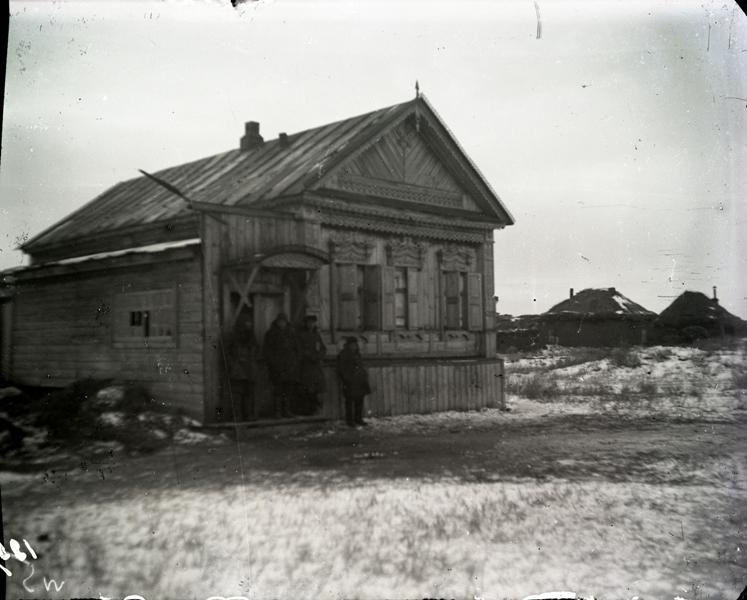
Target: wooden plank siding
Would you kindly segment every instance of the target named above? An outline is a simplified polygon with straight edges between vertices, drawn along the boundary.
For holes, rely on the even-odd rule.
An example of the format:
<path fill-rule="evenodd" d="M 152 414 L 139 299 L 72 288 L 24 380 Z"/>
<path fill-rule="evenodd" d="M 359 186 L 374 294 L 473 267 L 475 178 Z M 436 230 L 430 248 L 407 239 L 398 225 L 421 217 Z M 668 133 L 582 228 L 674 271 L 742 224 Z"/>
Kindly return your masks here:
<path fill-rule="evenodd" d="M 503 391 L 504 363 L 500 358 L 488 359 L 469 359 L 385 362 L 369 361 L 366 365 L 373 391 L 365 400 L 365 411 L 368 416 L 379 417 L 407 414 L 426 414 L 451 410 L 463 411 L 505 407 L 505 399 Z M 329 362 L 324 368 L 327 390 L 322 396 L 325 416 L 335 419 L 344 418 L 344 408 L 333 364 Z"/>
<path fill-rule="evenodd" d="M 487 376 L 487 367 L 474 367 L 475 375 L 463 364 L 444 360 L 484 357 L 485 347 L 483 327 L 470 331 L 467 322 L 461 330 L 441 330 L 439 302 L 441 253 L 472 255 L 476 259 L 462 264 L 461 271 L 483 276 L 483 314 L 492 306 L 492 282 L 483 269 L 488 268 L 487 245 L 450 243 L 414 238 L 421 249 L 420 265 L 407 264 L 401 265 L 417 283 L 408 293 L 408 327 L 389 330 L 381 323 L 379 330 L 341 329 L 339 324 L 356 322 L 357 303 L 354 299 L 349 307 L 340 299 L 342 281 L 350 286 L 356 265 L 392 268 L 400 266 L 391 251 L 391 244 L 401 242 L 402 238 L 392 235 L 364 233 L 322 225 L 314 211 L 302 208 L 287 216 L 255 216 L 221 213 L 219 219 L 204 215 L 202 224 L 203 276 L 206 285 L 203 291 L 205 421 L 227 416 L 230 399 L 222 372 L 221 341 L 225 325 L 222 313 L 227 302 L 220 276 L 223 266 L 254 262 L 256 256 L 281 246 L 304 245 L 328 253 L 342 240 L 352 240 L 353 244 L 365 243 L 367 250 L 351 262 L 348 256 L 332 254 L 332 265 L 322 265 L 313 283 L 314 289 L 310 295 L 316 303 L 310 310 L 319 316 L 319 327 L 327 349 L 327 359 L 332 362 L 349 334 L 358 335 L 365 360 L 390 360 L 386 365 L 372 367 L 371 378 L 377 390 L 370 399 L 376 415 L 390 415 L 433 412 L 440 410 L 478 408 L 502 403 L 502 397 L 484 395 L 489 386 L 483 382 L 478 388 L 470 382 Z M 323 414 L 331 418 L 341 418 L 344 408 L 332 367 L 327 367 L 328 392 L 323 405 Z M 269 416 L 273 411 L 271 391 L 264 364 L 260 361 L 255 397 L 260 416 Z M 256 341 L 263 343 L 259 333 Z"/>
<path fill-rule="evenodd" d="M 102 270 L 66 277 L 40 278 L 18 282 L 13 302 L 11 374 L 14 381 L 29 385 L 61 387 L 83 378 L 115 379 L 144 385 L 159 401 L 164 401 L 199 418 L 203 416 L 202 307 L 199 256 L 192 255 L 191 259 L 158 262 L 136 268 Z M 172 342 L 150 346 L 118 343 L 113 340 L 113 323 L 116 294 L 157 289 L 176 289 L 176 329 Z"/>

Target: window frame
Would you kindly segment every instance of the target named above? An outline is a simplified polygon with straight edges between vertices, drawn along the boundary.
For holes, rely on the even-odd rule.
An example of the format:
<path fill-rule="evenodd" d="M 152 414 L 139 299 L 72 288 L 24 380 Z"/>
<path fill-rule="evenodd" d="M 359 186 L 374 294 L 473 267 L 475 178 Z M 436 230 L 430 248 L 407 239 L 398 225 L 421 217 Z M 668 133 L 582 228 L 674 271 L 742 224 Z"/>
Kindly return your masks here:
<path fill-rule="evenodd" d="M 116 348 L 143 347 L 177 348 L 178 344 L 178 293 L 177 286 L 163 288 L 127 291 L 115 294 L 113 301 L 111 332 L 112 336 L 112 346 Z M 166 328 L 169 333 L 157 335 L 152 333 L 160 327 Z M 142 333 L 132 333 L 134 328 L 142 328 Z M 158 319 L 167 313 L 169 318 Z M 168 302 L 163 302 L 164 298 L 168 298 Z"/>

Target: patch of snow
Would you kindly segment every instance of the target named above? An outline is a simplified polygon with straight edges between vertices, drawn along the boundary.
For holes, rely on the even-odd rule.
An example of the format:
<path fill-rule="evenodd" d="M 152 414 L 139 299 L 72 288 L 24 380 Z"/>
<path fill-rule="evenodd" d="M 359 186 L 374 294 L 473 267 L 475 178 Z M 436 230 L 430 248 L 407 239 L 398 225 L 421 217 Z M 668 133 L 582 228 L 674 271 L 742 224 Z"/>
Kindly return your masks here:
<path fill-rule="evenodd" d="M 40 475 L 36 473 L 20 473 L 9 471 L 0 471 L 0 482 L 4 485 L 14 483 L 22 483 L 34 481 L 38 479 Z"/>
<path fill-rule="evenodd" d="M 527 596 L 522 600 L 576 600 L 577 596 L 576 592 L 562 591 L 556 592 L 548 592 Z"/>
<path fill-rule="evenodd" d="M 224 433 L 216 434 L 208 434 L 196 431 L 187 428 L 183 428 L 176 431 L 172 440 L 176 443 L 186 445 L 195 445 L 205 443 L 210 443 L 218 445 L 229 441 L 229 439 Z"/>
<path fill-rule="evenodd" d="M 117 402 L 121 401 L 124 396 L 124 388 L 121 386 L 110 386 L 101 389 L 97 392 L 95 398 L 101 404 L 108 406 L 115 406 Z"/>
<path fill-rule="evenodd" d="M 97 253 L 83 256 L 64 259 L 49 263 L 45 263 L 45 266 L 58 264 L 57 265 L 73 264 L 93 260 L 99 260 L 107 258 L 121 256 L 126 254 L 147 253 L 156 253 L 171 249 L 201 244 L 201 238 L 191 238 L 189 239 L 148 245 L 106 252 Z"/>
<path fill-rule="evenodd" d="M 120 427 L 125 423 L 126 417 L 125 413 L 117 411 L 108 411 L 103 413 L 98 417 L 98 421 L 106 425 L 114 427 Z"/>
<path fill-rule="evenodd" d="M 0 389 L 0 400 L 10 397 L 15 397 L 21 395 L 22 391 L 15 387 L 11 386 Z"/>
<path fill-rule="evenodd" d="M 168 438 L 168 434 L 162 430 L 158 429 L 154 429 L 153 428 L 152 433 L 156 438 L 163 440 Z"/>

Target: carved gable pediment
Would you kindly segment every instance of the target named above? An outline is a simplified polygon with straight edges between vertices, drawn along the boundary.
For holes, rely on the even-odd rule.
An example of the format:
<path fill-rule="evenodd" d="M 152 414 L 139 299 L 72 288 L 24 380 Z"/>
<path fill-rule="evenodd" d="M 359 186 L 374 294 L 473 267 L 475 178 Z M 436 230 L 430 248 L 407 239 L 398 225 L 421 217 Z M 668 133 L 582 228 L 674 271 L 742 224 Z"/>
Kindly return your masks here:
<path fill-rule="evenodd" d="M 331 188 L 362 195 L 447 208 L 479 212 L 478 208 L 423 139 L 415 125 L 407 120 L 381 136 L 368 148 L 342 165 L 328 184 Z"/>

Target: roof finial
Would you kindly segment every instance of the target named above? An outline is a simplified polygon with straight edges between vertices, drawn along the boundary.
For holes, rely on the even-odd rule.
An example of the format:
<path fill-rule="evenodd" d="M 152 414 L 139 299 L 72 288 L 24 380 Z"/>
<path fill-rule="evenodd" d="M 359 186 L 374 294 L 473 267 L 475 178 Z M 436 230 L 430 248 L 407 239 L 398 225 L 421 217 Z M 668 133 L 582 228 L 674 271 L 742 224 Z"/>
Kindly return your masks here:
<path fill-rule="evenodd" d="M 416 78 L 415 87 L 415 95 L 416 99 L 420 97 L 420 89 L 418 80 Z"/>

